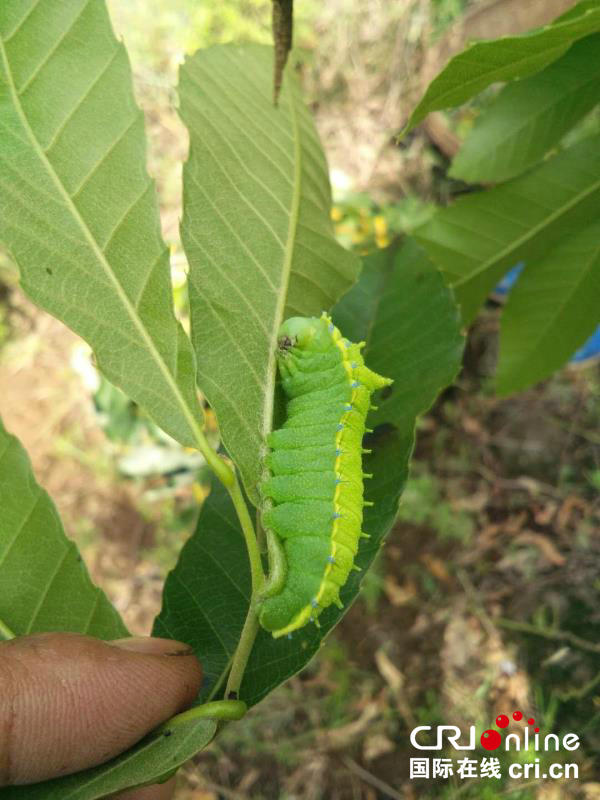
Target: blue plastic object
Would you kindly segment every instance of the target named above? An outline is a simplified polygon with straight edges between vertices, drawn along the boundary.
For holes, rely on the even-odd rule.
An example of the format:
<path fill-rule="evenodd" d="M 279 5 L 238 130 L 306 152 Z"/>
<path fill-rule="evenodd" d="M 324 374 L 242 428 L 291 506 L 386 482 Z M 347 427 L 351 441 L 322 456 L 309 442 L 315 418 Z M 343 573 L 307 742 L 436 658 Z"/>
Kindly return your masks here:
<path fill-rule="evenodd" d="M 516 282 L 525 265 L 525 262 L 519 262 L 516 266 L 511 269 L 502 279 L 492 292 L 493 296 L 499 300 L 507 295 Z"/>
<path fill-rule="evenodd" d="M 583 346 L 579 348 L 571 358 L 569 363 L 582 363 L 592 359 L 596 359 L 600 357 L 600 324 L 596 330 Z"/>
<path fill-rule="evenodd" d="M 579 364 L 600 358 L 600 324 L 592 335 L 574 354 L 568 362 L 574 364 Z M 511 268 L 492 292 L 492 297 L 500 302 L 505 299 L 508 294 L 517 281 L 525 265 L 525 262 L 519 262 L 515 267 Z"/>

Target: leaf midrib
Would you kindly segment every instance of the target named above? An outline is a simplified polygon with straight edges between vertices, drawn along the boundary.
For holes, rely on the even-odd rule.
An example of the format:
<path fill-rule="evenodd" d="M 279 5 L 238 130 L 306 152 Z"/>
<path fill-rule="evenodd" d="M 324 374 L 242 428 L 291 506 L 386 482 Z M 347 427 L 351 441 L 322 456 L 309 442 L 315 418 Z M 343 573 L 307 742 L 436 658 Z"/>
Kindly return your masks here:
<path fill-rule="evenodd" d="M 522 235 L 516 239 L 514 239 L 502 250 L 491 258 L 487 260 L 471 272 L 452 284 L 453 289 L 469 282 L 473 279 L 498 263 L 513 250 L 519 247 L 551 224 L 563 214 L 583 200 L 590 194 L 600 188 L 600 178 L 585 190 L 574 196 L 571 200 L 554 211 L 546 217 L 538 224 L 529 229 Z"/>
<path fill-rule="evenodd" d="M 140 334 L 152 357 L 157 365 L 182 412 L 196 439 L 201 438 L 201 432 L 192 412 L 185 401 L 169 369 L 157 350 L 146 328 L 116 277 L 103 252 L 41 146 L 31 126 L 21 103 L 5 47 L 4 40 L 0 37 L 0 51 L 12 102 L 26 134 L 36 154 L 82 232 L 102 268 L 115 290 L 127 314 Z"/>
<path fill-rule="evenodd" d="M 287 86 L 289 96 L 290 114 L 294 148 L 294 172 L 292 201 L 284 254 L 283 270 L 273 322 L 273 327 L 269 344 L 268 361 L 265 390 L 265 399 L 262 428 L 263 440 L 261 444 L 262 459 L 266 452 L 266 438 L 272 427 L 274 404 L 276 367 L 277 333 L 282 322 L 286 303 L 298 226 L 301 194 L 302 176 L 302 150 L 300 142 L 300 133 L 294 94 L 290 81 L 286 78 L 285 82 Z"/>

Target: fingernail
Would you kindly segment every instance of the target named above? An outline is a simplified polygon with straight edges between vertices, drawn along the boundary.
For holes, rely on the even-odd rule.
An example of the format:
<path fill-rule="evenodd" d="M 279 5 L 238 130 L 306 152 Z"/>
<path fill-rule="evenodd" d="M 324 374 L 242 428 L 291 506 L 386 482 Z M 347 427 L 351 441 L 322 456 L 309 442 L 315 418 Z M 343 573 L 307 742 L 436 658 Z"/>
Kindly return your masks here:
<path fill-rule="evenodd" d="M 131 637 L 111 641 L 109 644 L 125 650 L 150 655 L 181 656 L 189 656 L 194 654 L 193 648 L 186 644 L 181 642 L 162 638 L 150 637 Z"/>

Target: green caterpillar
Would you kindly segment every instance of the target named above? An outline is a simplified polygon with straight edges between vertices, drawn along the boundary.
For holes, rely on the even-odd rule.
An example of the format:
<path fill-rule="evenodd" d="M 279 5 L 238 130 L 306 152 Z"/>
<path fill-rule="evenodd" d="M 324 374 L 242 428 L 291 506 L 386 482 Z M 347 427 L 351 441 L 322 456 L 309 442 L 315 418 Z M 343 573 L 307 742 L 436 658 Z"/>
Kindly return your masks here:
<path fill-rule="evenodd" d="M 319 318 L 289 318 L 279 329 L 277 359 L 283 387 L 288 398 L 287 419 L 282 428 L 272 432 L 266 441 L 271 449 L 265 460 L 271 476 L 260 487 L 268 506 L 262 515 L 267 535 L 272 576 L 260 609 L 260 624 L 278 638 L 318 619 L 319 614 L 333 603 L 341 607 L 339 592 L 348 579 L 361 535 L 363 500 L 362 443 L 372 392 L 393 382 L 366 368 L 360 351 L 365 343 L 353 344 L 344 338 L 325 313 Z"/>

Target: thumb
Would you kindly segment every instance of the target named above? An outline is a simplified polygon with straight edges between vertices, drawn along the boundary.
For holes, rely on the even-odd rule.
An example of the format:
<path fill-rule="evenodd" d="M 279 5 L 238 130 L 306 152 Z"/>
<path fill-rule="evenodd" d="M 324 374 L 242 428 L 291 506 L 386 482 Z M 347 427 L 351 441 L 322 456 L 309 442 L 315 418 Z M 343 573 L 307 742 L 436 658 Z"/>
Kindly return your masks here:
<path fill-rule="evenodd" d="M 76 634 L 52 633 L 21 637 L 0 644 L 0 786 L 34 782 L 73 772 L 105 762 L 131 746 L 160 723 L 191 704 L 197 694 L 201 681 L 201 668 L 190 648 L 181 643 L 163 639 L 138 638 L 107 642 Z"/>

